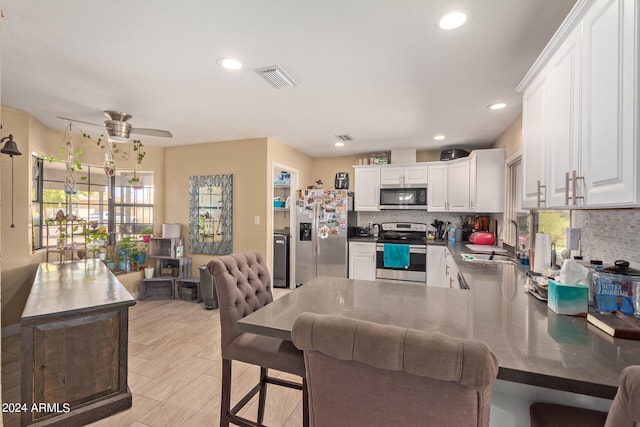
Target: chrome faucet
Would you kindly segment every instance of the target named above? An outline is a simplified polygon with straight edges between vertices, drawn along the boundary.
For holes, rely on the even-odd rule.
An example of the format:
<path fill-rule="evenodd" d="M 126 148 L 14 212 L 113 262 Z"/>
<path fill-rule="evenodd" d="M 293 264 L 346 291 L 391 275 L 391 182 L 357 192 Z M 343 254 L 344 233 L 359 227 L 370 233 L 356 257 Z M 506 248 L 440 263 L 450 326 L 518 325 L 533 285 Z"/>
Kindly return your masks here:
<path fill-rule="evenodd" d="M 519 237 L 520 233 L 519 228 L 517 221 L 511 218 L 509 218 L 504 220 L 502 227 L 501 233 L 502 239 L 502 249 L 509 249 L 516 260 L 519 258 L 520 246 L 519 241 Z M 507 248 L 505 248 L 505 244 L 504 239 L 506 226 L 511 223 L 515 226 L 515 242 L 514 246 L 506 244 Z"/>

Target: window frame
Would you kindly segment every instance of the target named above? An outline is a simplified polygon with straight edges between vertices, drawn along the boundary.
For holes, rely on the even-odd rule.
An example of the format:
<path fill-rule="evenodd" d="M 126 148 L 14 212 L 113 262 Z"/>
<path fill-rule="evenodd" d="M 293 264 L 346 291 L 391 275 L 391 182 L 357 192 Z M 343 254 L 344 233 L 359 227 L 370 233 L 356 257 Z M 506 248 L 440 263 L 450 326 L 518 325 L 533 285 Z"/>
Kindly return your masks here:
<path fill-rule="evenodd" d="M 102 166 L 87 164 L 83 164 L 80 170 L 87 178 L 76 185 L 80 187 L 86 187 L 86 189 L 80 189 L 74 194 L 66 194 L 66 200 L 61 208 L 66 212 L 77 212 L 79 208 L 88 211 L 97 206 L 105 206 L 107 210 L 99 208 L 98 226 L 106 226 L 109 233 L 109 244 L 114 244 L 124 236 L 137 236 L 142 228 L 146 226 L 153 226 L 154 208 L 154 196 L 155 188 L 153 171 L 136 171 L 140 174 L 144 174 L 147 178 L 142 190 L 147 193 L 145 203 L 137 202 L 137 197 L 125 203 L 118 203 L 116 199 L 116 189 L 120 188 L 121 193 L 130 192 L 138 192 L 127 180 L 131 173 L 130 169 L 116 169 L 116 174 L 107 178 L 106 189 L 104 183 L 92 183 L 91 174 L 100 173 L 104 174 Z M 31 154 L 35 162 L 33 174 L 37 177 L 37 183 L 32 176 L 32 251 L 46 248 L 45 228 L 46 224 L 44 195 L 46 190 L 60 190 L 56 188 L 47 187 L 47 182 L 65 184 L 62 179 L 45 179 L 46 164 L 53 163 L 36 154 Z M 131 209 L 146 209 L 145 222 L 139 222 L 135 221 L 124 223 L 117 221 L 116 212 Z M 78 203 L 77 193 L 86 193 L 87 202 Z M 121 224 L 126 224 L 131 227 L 131 232 L 123 234 Z M 91 193 L 100 194 L 97 202 L 91 199 Z M 37 209 L 40 224 L 36 224 L 34 213 Z M 67 161 L 52 162 L 65 166 Z M 102 200 L 102 194 L 106 195 L 106 205 Z M 91 221 L 90 216 L 86 221 Z M 106 212 L 106 221 L 104 217 Z"/>

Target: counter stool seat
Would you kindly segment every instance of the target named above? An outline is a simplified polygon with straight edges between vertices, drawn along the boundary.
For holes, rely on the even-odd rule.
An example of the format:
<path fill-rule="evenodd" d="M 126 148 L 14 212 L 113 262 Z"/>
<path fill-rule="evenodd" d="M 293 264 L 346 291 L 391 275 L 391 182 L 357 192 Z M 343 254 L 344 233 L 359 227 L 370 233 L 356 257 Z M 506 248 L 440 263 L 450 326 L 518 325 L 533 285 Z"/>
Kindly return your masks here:
<path fill-rule="evenodd" d="M 533 403 L 530 407 L 530 427 L 537 427 L 575 426 L 584 427 L 640 427 L 640 365 L 633 365 L 622 369 L 618 389 L 608 413 L 588 409 L 549 403 Z"/>
<path fill-rule="evenodd" d="M 608 413 L 599 411 L 588 409 L 550 403 L 542 403 L 538 402 L 530 405 L 530 427 L 537 427 L 566 426 L 594 427 L 604 427 Z"/>

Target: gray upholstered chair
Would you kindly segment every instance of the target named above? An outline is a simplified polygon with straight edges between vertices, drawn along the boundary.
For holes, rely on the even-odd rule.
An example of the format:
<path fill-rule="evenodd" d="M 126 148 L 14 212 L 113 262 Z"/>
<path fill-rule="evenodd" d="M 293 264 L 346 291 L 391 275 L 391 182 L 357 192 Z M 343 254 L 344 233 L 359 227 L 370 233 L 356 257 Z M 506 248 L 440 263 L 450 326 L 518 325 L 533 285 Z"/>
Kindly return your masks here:
<path fill-rule="evenodd" d="M 295 321 L 292 332 L 293 343 L 304 352 L 309 403 L 309 424 L 314 427 L 433 426 L 489 426 L 491 386 L 497 375 L 498 365 L 496 358 L 486 345 L 476 341 L 335 316 L 303 313 Z"/>
<path fill-rule="evenodd" d="M 584 427 L 640 427 L 640 365 L 626 367 L 621 374 L 620 384 L 610 409 L 608 413 L 594 410 L 563 405 L 537 402 L 531 405 L 530 410 L 531 427 L 579 426 Z"/>
<path fill-rule="evenodd" d="M 308 425 L 308 410 L 304 377 L 305 373 L 303 355 L 291 342 L 265 336 L 239 332 L 236 325 L 237 321 L 273 301 L 270 276 L 262 255 L 255 251 L 218 257 L 207 263 L 207 269 L 213 277 L 217 293 L 220 310 L 222 367 L 222 396 L 220 426 L 228 426 L 229 422 L 242 426 L 253 426 L 257 423 L 236 415 L 255 394 L 259 392 L 259 403 L 257 424 L 261 425 L 263 421 L 267 384 L 274 384 L 303 390 L 303 414 L 304 426 Z M 233 360 L 261 366 L 260 382 L 231 409 L 231 373 Z M 301 376 L 303 380 L 301 384 L 267 376 L 269 368 Z"/>

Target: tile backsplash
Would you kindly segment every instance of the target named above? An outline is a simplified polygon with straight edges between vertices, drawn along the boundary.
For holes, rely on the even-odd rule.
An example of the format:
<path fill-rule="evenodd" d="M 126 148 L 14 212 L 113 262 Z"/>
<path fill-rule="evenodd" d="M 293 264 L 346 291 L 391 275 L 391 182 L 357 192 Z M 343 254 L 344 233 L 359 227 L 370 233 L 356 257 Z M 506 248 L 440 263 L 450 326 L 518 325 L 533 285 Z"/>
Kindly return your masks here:
<path fill-rule="evenodd" d="M 640 269 L 640 209 L 609 209 L 605 210 L 579 210 L 573 211 L 572 225 L 581 229 L 582 251 L 585 260 L 596 259 L 603 260 L 605 264 L 611 264 L 618 259 L 627 260 L 633 268 Z"/>
<path fill-rule="evenodd" d="M 377 212 L 358 212 L 358 218 L 357 220 L 358 226 L 364 227 L 368 226 L 368 222 L 374 223 L 393 222 L 409 222 L 424 223 L 428 225 L 428 231 L 436 231 L 430 224 L 435 220 L 446 221 L 451 222 L 452 227 L 461 225 L 461 214 L 438 212 L 427 212 L 423 210 L 385 210 Z M 464 216 L 469 215 L 464 213 Z"/>

